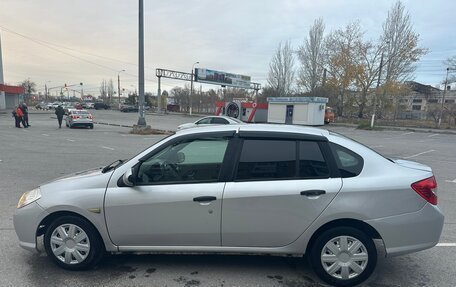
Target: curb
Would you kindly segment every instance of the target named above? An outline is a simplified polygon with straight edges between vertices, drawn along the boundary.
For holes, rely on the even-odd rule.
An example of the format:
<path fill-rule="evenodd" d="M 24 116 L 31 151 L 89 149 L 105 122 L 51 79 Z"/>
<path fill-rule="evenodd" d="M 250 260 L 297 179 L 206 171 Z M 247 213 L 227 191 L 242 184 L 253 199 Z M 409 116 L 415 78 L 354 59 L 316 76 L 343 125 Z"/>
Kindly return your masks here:
<path fill-rule="evenodd" d="M 447 134 L 456 135 L 456 130 L 450 130 L 438 129 L 426 128 L 406 127 L 385 126 L 375 126 L 384 130 L 408 131 L 414 132 L 429 133 L 434 133 Z M 354 124 L 334 123 L 329 124 L 331 125 L 325 126 L 328 127 L 334 126 L 339 127 L 345 127 L 357 129 L 358 125 Z"/>

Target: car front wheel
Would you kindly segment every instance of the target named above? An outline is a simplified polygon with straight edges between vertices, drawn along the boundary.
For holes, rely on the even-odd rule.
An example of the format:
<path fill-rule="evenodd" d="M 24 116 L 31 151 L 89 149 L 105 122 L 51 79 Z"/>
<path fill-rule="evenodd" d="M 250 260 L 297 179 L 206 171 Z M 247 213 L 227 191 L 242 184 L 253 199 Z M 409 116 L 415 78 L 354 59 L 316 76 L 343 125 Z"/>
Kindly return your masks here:
<path fill-rule="evenodd" d="M 324 282 L 337 286 L 353 286 L 359 284 L 364 281 L 371 275 L 375 268 L 377 261 L 377 251 L 373 240 L 363 232 L 355 228 L 349 227 L 337 227 L 323 232 L 315 240 L 310 253 L 310 261 L 315 272 Z"/>
<path fill-rule="evenodd" d="M 104 253 L 104 246 L 97 232 L 93 226 L 84 219 L 74 216 L 64 216 L 53 221 L 47 229 L 44 238 L 44 244 L 46 252 L 55 264 L 65 269 L 72 270 L 82 270 L 87 269 L 95 265 L 102 257 Z"/>

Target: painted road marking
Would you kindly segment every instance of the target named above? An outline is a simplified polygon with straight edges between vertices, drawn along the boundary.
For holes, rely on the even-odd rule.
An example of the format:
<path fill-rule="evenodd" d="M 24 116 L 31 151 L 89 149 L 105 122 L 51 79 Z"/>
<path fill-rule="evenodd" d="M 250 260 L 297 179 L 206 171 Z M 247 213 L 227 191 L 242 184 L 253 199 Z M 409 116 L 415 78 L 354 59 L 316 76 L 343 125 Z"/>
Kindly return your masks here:
<path fill-rule="evenodd" d="M 106 149 L 111 150 L 116 150 L 114 148 L 103 146 L 100 147 Z"/>
<path fill-rule="evenodd" d="M 432 137 L 440 135 L 438 134 L 432 134 L 427 137 Z"/>
<path fill-rule="evenodd" d="M 385 147 L 382 145 L 379 145 L 375 146 L 371 146 L 371 148 L 376 148 Z"/>
<path fill-rule="evenodd" d="M 71 142 L 75 142 L 75 140 L 70 139 L 66 139 L 66 140 Z"/>
<path fill-rule="evenodd" d="M 456 183 L 456 179 L 452 180 L 446 180 L 446 182 Z"/>
<path fill-rule="evenodd" d="M 402 135 L 407 135 L 415 133 L 413 132 L 408 132 L 401 134 Z"/>
<path fill-rule="evenodd" d="M 434 150 L 429 150 L 424 152 L 423 152 L 413 155 L 406 157 L 402 157 L 405 159 L 407 159 L 422 155 L 428 153 L 436 151 Z"/>
<path fill-rule="evenodd" d="M 47 134 L 41 134 L 44 136 L 50 136 Z"/>
<path fill-rule="evenodd" d="M 456 247 L 456 243 L 439 243 L 435 246 L 442 247 Z"/>

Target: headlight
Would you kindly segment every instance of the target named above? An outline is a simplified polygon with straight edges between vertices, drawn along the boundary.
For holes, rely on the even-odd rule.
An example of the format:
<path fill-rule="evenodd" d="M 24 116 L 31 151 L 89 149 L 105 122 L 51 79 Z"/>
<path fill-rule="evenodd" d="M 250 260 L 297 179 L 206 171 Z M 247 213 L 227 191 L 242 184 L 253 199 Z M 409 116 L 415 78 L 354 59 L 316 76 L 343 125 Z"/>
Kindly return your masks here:
<path fill-rule="evenodd" d="M 19 200 L 18 205 L 17 203 L 17 208 L 21 208 L 41 198 L 40 188 L 37 188 L 30 191 L 24 193 Z"/>

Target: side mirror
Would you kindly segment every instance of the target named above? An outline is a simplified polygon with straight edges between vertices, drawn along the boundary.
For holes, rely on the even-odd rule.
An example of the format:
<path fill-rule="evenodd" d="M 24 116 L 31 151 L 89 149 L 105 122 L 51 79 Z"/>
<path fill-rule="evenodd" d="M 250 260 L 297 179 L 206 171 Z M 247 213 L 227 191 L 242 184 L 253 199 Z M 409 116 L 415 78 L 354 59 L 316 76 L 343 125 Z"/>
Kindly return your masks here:
<path fill-rule="evenodd" d="M 134 187 L 135 185 L 135 181 L 133 173 L 133 169 L 129 169 L 122 177 L 122 181 L 124 185 L 130 187 Z"/>
<path fill-rule="evenodd" d="M 185 154 L 182 152 L 178 152 L 177 155 L 177 162 L 175 163 L 183 163 L 185 160 Z"/>

